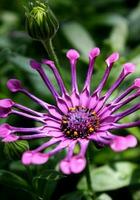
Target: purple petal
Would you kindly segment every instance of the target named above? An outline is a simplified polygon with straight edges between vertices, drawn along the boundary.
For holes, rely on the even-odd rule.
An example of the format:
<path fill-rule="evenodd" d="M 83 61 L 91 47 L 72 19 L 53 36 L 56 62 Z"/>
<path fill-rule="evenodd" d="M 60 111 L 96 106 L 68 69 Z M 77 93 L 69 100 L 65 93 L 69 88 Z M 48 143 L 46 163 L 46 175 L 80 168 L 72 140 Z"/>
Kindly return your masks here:
<path fill-rule="evenodd" d="M 125 76 L 127 74 L 133 73 L 135 70 L 135 65 L 132 63 L 125 63 L 123 66 Z"/>
<path fill-rule="evenodd" d="M 48 136 L 55 137 L 59 137 L 63 136 L 63 133 L 60 131 L 53 130 L 52 132 L 52 130 L 48 132 Z M 48 130 L 50 129 L 49 127 Z"/>
<path fill-rule="evenodd" d="M 12 131 L 12 127 L 8 124 L 7 123 L 0 125 L 0 138 L 4 138 L 8 136 Z"/>
<path fill-rule="evenodd" d="M 37 164 L 38 165 L 43 164 L 48 161 L 48 156 L 46 154 L 40 153 L 36 152 L 38 153 L 35 153 L 31 151 L 27 151 L 23 153 L 22 158 L 22 162 L 24 165 Z"/>
<path fill-rule="evenodd" d="M 140 78 L 138 78 L 134 80 L 134 85 L 139 88 L 140 88 Z"/>
<path fill-rule="evenodd" d="M 64 100 L 68 107 L 72 107 L 72 102 L 71 97 L 67 94 L 63 94 L 62 97 Z"/>
<path fill-rule="evenodd" d="M 132 135 L 128 135 L 127 137 L 126 135 L 127 143 L 128 143 L 128 147 L 135 147 L 137 145 L 137 141 L 136 137 Z"/>
<path fill-rule="evenodd" d="M 99 100 L 98 96 L 95 94 L 89 98 L 88 107 L 89 108 L 93 109 L 93 107 L 94 109 L 97 104 Z"/>
<path fill-rule="evenodd" d="M 96 103 L 96 105 L 94 109 L 96 113 L 101 109 L 104 103 L 104 97 L 101 97 Z"/>
<path fill-rule="evenodd" d="M 139 127 L 140 125 L 140 120 L 138 120 L 138 121 L 121 124 L 115 123 L 113 125 L 113 130 L 116 129 L 122 129 L 126 128 Z"/>
<path fill-rule="evenodd" d="M 71 96 L 72 103 L 74 107 L 77 106 L 79 106 L 80 102 L 80 98 L 79 95 L 75 92 L 73 92 Z"/>
<path fill-rule="evenodd" d="M 31 60 L 30 63 L 31 67 L 36 70 L 37 70 L 45 84 L 48 88 L 54 97 L 55 98 L 56 98 L 60 95 L 58 93 L 49 79 L 41 65 L 41 64 L 34 60 Z"/>
<path fill-rule="evenodd" d="M 11 134 L 9 135 L 3 139 L 1 140 L 4 142 L 13 142 L 18 140 L 19 138 L 20 137 L 13 134 Z"/>
<path fill-rule="evenodd" d="M 72 159 L 70 161 L 70 166 L 71 172 L 75 173 L 75 174 L 79 173 L 84 170 L 84 169 L 86 165 L 86 161 L 85 157 L 81 157 L 76 156 L 72 157 Z"/>
<path fill-rule="evenodd" d="M 32 157 L 31 158 L 31 163 L 33 164 L 37 164 L 38 165 L 43 164 L 47 162 L 49 158 L 46 154 L 40 153 L 33 153 Z"/>
<path fill-rule="evenodd" d="M 59 87 L 61 91 L 61 94 L 64 95 L 68 92 L 67 91 L 65 87 L 62 79 L 58 70 L 53 61 L 49 60 L 43 60 L 43 63 L 50 67 L 50 68 L 53 72 L 56 79 Z"/>
<path fill-rule="evenodd" d="M 85 81 L 84 86 L 82 91 L 86 90 L 85 89 L 89 91 L 90 93 L 90 85 L 91 81 L 94 68 L 94 65 L 96 57 L 100 54 L 100 49 L 99 48 L 96 48 L 92 49 L 89 53 L 89 65 Z"/>
<path fill-rule="evenodd" d="M 68 108 L 66 103 L 63 99 L 59 98 L 57 98 L 57 105 L 60 110 L 65 114 L 69 113 L 68 112 Z"/>
<path fill-rule="evenodd" d="M 16 79 L 10 79 L 7 83 L 7 85 L 8 89 L 12 92 L 16 92 L 20 90 L 21 88 L 22 90 L 22 86 L 20 81 Z"/>
<path fill-rule="evenodd" d="M 0 102 L 0 117 L 3 118 L 7 117 L 11 112 L 12 110 L 12 106 L 13 108 L 14 102 L 10 99 L 1 99 Z"/>
<path fill-rule="evenodd" d="M 62 138 L 61 140 L 63 140 L 58 144 L 59 145 L 55 147 L 57 148 L 55 148 L 49 152 L 48 151 L 49 156 L 52 156 L 57 153 L 63 149 L 68 147 L 70 145 L 71 141 L 71 140 L 66 139 Z M 56 137 L 56 139 L 57 139 L 57 138 Z M 58 137 L 58 139 L 59 139 L 59 138 Z"/>
<path fill-rule="evenodd" d="M 111 54 L 106 60 L 107 65 L 109 66 L 115 62 L 119 59 L 119 55 L 116 51 L 115 53 Z"/>
<path fill-rule="evenodd" d="M 96 133 L 91 135 L 88 137 L 89 139 L 94 141 L 97 142 L 97 143 L 103 145 L 101 146 L 108 145 L 109 145 L 112 140 L 113 140 L 114 136 L 115 135 L 113 135 L 107 131 L 97 131 Z"/>
<path fill-rule="evenodd" d="M 31 151 L 27 151 L 23 153 L 22 158 L 22 163 L 25 165 L 30 165 L 31 163 L 32 156 L 32 152 Z"/>
<path fill-rule="evenodd" d="M 93 48 L 89 53 L 89 57 L 90 59 L 94 59 L 95 57 L 99 56 L 100 52 L 100 49 L 97 47 Z"/>
<path fill-rule="evenodd" d="M 112 109 L 108 106 L 104 106 L 106 107 L 102 107 L 104 108 L 102 109 L 98 112 L 98 116 L 99 116 L 101 120 L 111 115 L 112 111 Z"/>
<path fill-rule="evenodd" d="M 61 161 L 59 165 L 60 169 L 63 173 L 67 175 L 71 174 L 70 166 L 70 162 L 64 159 L 64 160 Z"/>
<path fill-rule="evenodd" d="M 86 107 L 87 106 L 90 95 L 88 90 L 85 88 L 85 89 L 80 95 L 80 106 Z"/>
<path fill-rule="evenodd" d="M 9 117 L 7 116 L 11 113 L 11 109 L 6 109 L 0 108 L 0 118 L 4 118 Z"/>
<path fill-rule="evenodd" d="M 71 78 L 72 92 L 76 91 L 78 93 L 77 77 L 76 74 L 76 67 L 77 59 L 79 58 L 79 54 L 76 50 L 72 49 L 68 51 L 66 55 L 69 60 L 70 60 L 71 68 Z"/>
<path fill-rule="evenodd" d="M 106 131 L 112 129 L 114 126 L 111 124 L 104 125 L 106 124 L 102 125 L 102 123 L 98 130 L 99 132 L 102 131 Z"/>
<path fill-rule="evenodd" d="M 60 128 L 61 124 L 59 122 L 52 120 L 46 120 L 46 122 L 49 129 L 49 127 Z"/>
<path fill-rule="evenodd" d="M 49 113 L 54 117 L 60 119 L 62 119 L 62 116 L 56 107 L 54 106 L 49 105 L 48 108 Z"/>
<path fill-rule="evenodd" d="M 74 50 L 76 49 L 71 49 L 67 52 L 66 56 L 69 60 L 73 62 L 73 61 L 77 60 L 80 56 L 78 52 L 79 51 Z"/>
<path fill-rule="evenodd" d="M 112 115 L 105 117 L 101 119 L 100 123 L 103 125 L 104 123 L 104 125 L 110 123 L 114 123 L 115 122 L 117 118 L 114 116 L 110 116 Z"/>
<path fill-rule="evenodd" d="M 0 107 L 5 108 L 12 108 L 12 107 L 14 104 L 14 102 L 10 99 L 1 99 L 0 102 Z"/>
<path fill-rule="evenodd" d="M 35 60 L 30 60 L 30 65 L 32 68 L 37 70 L 41 68 L 41 64 L 39 63 Z"/>
<path fill-rule="evenodd" d="M 125 150 L 130 147 L 135 147 L 137 145 L 137 141 L 135 137 L 131 135 L 124 137 L 120 136 L 116 136 L 116 137 L 112 142 L 110 145 L 110 146 L 112 149 L 113 150 L 117 152 L 119 152 Z"/>

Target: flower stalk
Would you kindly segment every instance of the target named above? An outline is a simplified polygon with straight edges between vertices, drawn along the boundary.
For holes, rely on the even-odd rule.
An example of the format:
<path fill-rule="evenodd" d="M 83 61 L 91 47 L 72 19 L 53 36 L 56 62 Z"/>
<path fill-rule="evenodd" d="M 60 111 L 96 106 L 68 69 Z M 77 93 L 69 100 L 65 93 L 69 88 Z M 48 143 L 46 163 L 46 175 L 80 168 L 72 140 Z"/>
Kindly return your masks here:
<path fill-rule="evenodd" d="M 58 70 L 60 71 L 60 66 L 58 58 L 54 50 L 53 43 L 52 44 L 52 39 L 48 39 L 50 40 L 42 40 L 41 42 L 43 45 L 46 51 L 49 56 L 50 59 L 53 60 Z"/>
<path fill-rule="evenodd" d="M 85 170 L 85 174 L 87 185 L 88 192 L 89 196 L 93 199 L 95 199 L 96 196 L 94 191 L 92 187 L 92 183 L 90 169 L 90 153 L 88 148 L 87 153 L 87 164 Z"/>

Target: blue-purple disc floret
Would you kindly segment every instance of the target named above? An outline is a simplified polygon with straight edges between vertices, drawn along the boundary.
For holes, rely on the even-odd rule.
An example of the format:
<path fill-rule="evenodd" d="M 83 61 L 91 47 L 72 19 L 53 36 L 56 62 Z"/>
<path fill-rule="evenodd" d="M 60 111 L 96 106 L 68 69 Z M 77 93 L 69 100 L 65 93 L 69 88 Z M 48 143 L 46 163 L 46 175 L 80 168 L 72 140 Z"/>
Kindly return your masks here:
<path fill-rule="evenodd" d="M 26 165 L 35 164 L 45 164 L 51 156 L 64 149 L 66 150 L 66 155 L 60 163 L 59 165 L 62 172 L 66 174 L 79 173 L 86 167 L 86 153 L 88 145 L 90 141 L 94 142 L 102 147 L 109 146 L 113 151 L 118 152 L 137 146 L 137 139 L 132 135 L 122 136 L 110 133 L 114 130 L 140 126 L 140 121 L 137 121 L 123 124 L 119 123 L 120 120 L 140 109 L 140 103 L 135 104 L 131 107 L 123 111 L 119 111 L 123 106 L 140 96 L 140 78 L 135 79 L 133 83 L 123 92 L 111 101 L 108 100 L 112 94 L 120 85 L 127 76 L 135 71 L 135 65 L 131 63 L 125 63 L 119 76 L 104 95 L 101 94 L 107 81 L 114 63 L 119 59 L 119 53 L 114 53 L 106 59 L 106 69 L 102 79 L 93 93 L 90 89 L 91 80 L 94 68 L 95 59 L 99 56 L 100 52 L 99 48 L 93 48 L 89 54 L 89 65 L 84 85 L 82 91 L 79 91 L 77 83 L 76 67 L 79 56 L 79 53 L 73 49 L 69 50 L 66 55 L 70 62 L 71 72 L 71 93 L 68 92 L 60 75 L 53 61 L 49 60 L 44 60 L 40 63 L 34 60 L 30 60 L 30 66 L 39 73 L 45 84 L 56 101 L 56 105 L 52 105 L 37 97 L 23 87 L 20 81 L 16 79 L 10 79 L 7 84 L 7 86 L 11 92 L 20 92 L 24 94 L 43 108 L 44 112 L 39 112 L 15 102 L 10 99 L 0 99 L 0 118 L 6 118 L 12 114 L 24 117 L 40 122 L 41 126 L 28 128 L 19 127 L 15 127 L 6 123 L 0 125 L 0 137 L 3 142 L 13 142 L 19 140 L 29 140 L 41 138 L 48 138 L 48 141 L 33 150 L 29 150 L 23 153 L 22 158 L 22 163 Z M 45 72 L 44 65 L 52 70 L 59 87 L 60 91 L 57 91 Z M 74 149 L 77 144 L 81 145 L 78 154 L 74 154 Z M 43 152 L 46 149 L 55 144 L 55 147 L 51 150 Z"/>

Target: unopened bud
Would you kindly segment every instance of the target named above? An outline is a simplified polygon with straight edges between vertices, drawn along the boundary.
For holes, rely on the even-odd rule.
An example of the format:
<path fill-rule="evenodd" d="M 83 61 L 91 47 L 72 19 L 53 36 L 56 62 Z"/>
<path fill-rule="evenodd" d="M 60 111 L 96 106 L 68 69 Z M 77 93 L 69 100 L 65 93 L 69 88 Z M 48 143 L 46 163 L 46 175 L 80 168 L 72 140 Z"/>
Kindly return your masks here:
<path fill-rule="evenodd" d="M 26 25 L 28 34 L 34 39 L 44 41 L 46 41 L 53 38 L 55 35 L 59 27 L 58 21 L 57 20 L 54 14 L 46 2 L 42 1 L 44 0 L 38 1 L 37 0 L 35 1 L 30 3 L 30 4 L 29 8 L 26 8 Z"/>
<path fill-rule="evenodd" d="M 8 159 L 12 160 L 16 160 L 20 158 L 23 152 L 28 150 L 29 148 L 28 142 L 24 140 L 18 140 L 20 141 L 10 142 L 4 143 L 4 152 Z"/>

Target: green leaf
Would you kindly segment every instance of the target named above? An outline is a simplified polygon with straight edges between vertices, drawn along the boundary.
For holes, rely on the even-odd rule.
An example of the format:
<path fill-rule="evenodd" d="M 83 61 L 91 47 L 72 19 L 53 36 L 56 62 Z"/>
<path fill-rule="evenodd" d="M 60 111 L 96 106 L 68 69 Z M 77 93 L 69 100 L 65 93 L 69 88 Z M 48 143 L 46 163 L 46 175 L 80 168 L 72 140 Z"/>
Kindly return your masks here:
<path fill-rule="evenodd" d="M 117 163 L 110 165 L 105 165 L 96 169 L 93 169 L 91 172 L 91 177 L 93 190 L 98 192 L 105 191 L 113 190 L 124 187 L 126 186 L 140 183 L 140 177 L 139 179 L 140 174 L 140 170 L 137 165 L 129 162 L 117 162 Z M 84 189 L 85 191 L 86 185 L 86 179 L 84 178 L 82 178 L 78 185 L 79 190 L 80 189 Z"/>
<path fill-rule="evenodd" d="M 138 6 L 130 12 L 129 17 L 129 32 L 130 38 L 134 40 L 139 41 L 140 37 L 139 33 L 140 31 L 140 4 L 138 4 Z"/>
<path fill-rule="evenodd" d="M 45 171 L 38 176 L 34 177 L 32 181 L 32 182 L 34 186 L 38 192 L 40 196 L 42 196 L 43 199 L 46 199 L 47 197 L 47 200 L 51 199 L 51 197 L 54 191 L 58 180 L 64 177 L 65 177 L 62 173 L 52 170 L 47 170 Z"/>
<path fill-rule="evenodd" d="M 135 56 L 131 59 L 130 58 L 130 62 L 134 63 L 136 66 L 137 64 L 136 73 L 140 73 L 140 55 L 139 54 Z"/>
<path fill-rule="evenodd" d="M 125 47 L 128 35 L 128 24 L 127 20 L 123 17 L 119 15 L 109 15 L 105 17 L 106 23 L 112 26 L 113 26 L 113 28 L 110 35 L 109 39 L 106 40 L 106 41 L 111 47 L 113 51 L 117 51 L 122 52 L 125 50 Z"/>
<path fill-rule="evenodd" d="M 81 55 L 83 60 L 87 62 L 88 60 L 88 56 L 87 56 L 89 51 L 95 46 L 95 43 L 92 38 L 86 30 L 82 25 L 76 22 L 71 22 L 67 23 L 62 26 L 62 30 L 65 36 L 68 40 L 73 46 L 75 48 L 80 51 Z"/>
<path fill-rule="evenodd" d="M 36 75 L 36 73 L 29 65 L 30 58 L 25 57 L 16 53 L 11 53 L 11 56 L 10 54 L 8 58 L 9 62 L 10 62 L 16 65 L 23 70 L 33 75 Z"/>
<path fill-rule="evenodd" d="M 63 174 L 57 171 L 51 170 L 47 170 L 43 172 L 38 176 L 34 177 L 33 181 L 35 181 L 39 179 L 43 179 L 51 181 L 56 181 L 60 179 L 65 177 Z"/>
<path fill-rule="evenodd" d="M 104 193 L 102 194 L 95 199 L 96 200 L 112 200 L 112 198 L 108 195 Z"/>
<path fill-rule="evenodd" d="M 9 166 L 10 171 L 19 172 L 25 172 L 26 171 L 26 167 L 20 162 L 22 161 L 12 161 Z"/>
<path fill-rule="evenodd" d="M 26 181 L 27 180 L 25 180 L 19 176 L 11 172 L 4 170 L 1 169 L 0 172 L 0 183 L 4 185 L 6 185 L 13 188 L 20 189 L 27 191 L 31 190 L 30 189 L 30 187 Z"/>
<path fill-rule="evenodd" d="M 19 19 L 19 18 L 16 13 L 7 11 L 3 11 L 5 12 L 1 12 L 1 20 L 2 26 L 1 24 L 0 34 L 2 35 L 7 34 L 8 31 L 13 30 L 13 28 L 14 28 L 18 25 Z"/>
<path fill-rule="evenodd" d="M 41 180 L 50 181 L 54 181 L 54 182 L 59 180 L 60 179 L 65 177 L 62 173 L 52 170 L 47 170 L 45 171 L 38 176 L 34 177 L 33 180 L 33 184 L 37 187 L 39 183 Z"/>
<path fill-rule="evenodd" d="M 132 195 L 133 196 L 133 200 L 140 200 L 140 190 L 139 189 L 135 191 L 134 191 Z"/>
<path fill-rule="evenodd" d="M 10 49 L 6 48 L 0 51 L 0 63 L 1 65 L 3 61 L 4 63 L 7 57 L 7 54 L 8 56 L 11 52 Z"/>
<path fill-rule="evenodd" d="M 75 191 L 77 192 L 72 192 L 62 196 L 62 198 L 61 196 L 59 200 L 83 200 L 83 196 L 84 196 L 82 192 L 80 191 Z"/>

